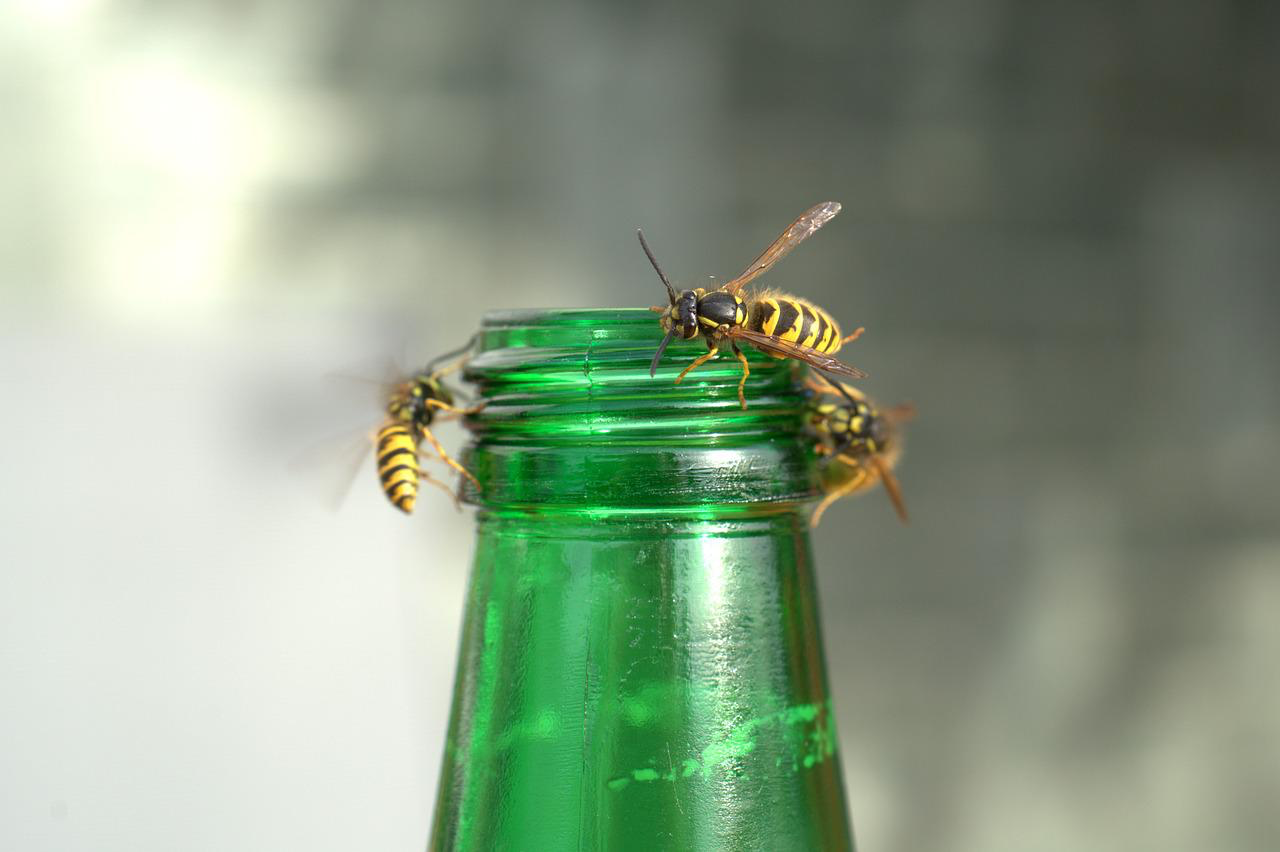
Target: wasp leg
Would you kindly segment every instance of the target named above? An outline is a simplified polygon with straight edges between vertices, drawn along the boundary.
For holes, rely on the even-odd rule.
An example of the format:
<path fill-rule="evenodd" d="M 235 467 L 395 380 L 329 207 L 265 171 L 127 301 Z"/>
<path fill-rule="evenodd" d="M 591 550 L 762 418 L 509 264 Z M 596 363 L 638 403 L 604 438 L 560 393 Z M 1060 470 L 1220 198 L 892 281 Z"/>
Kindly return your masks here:
<path fill-rule="evenodd" d="M 735 341 L 731 341 L 732 350 L 742 365 L 742 372 L 738 386 L 738 396 L 741 408 L 745 411 L 747 407 L 744 394 L 744 388 L 745 382 L 750 374 L 750 370 L 747 360 Z"/>
<path fill-rule="evenodd" d="M 477 479 L 465 468 L 448 454 L 443 447 L 426 426 L 418 426 L 423 437 L 430 443 L 437 454 L 444 462 L 461 474 L 466 477 L 478 488 L 480 487 Z"/>
<path fill-rule="evenodd" d="M 841 345 L 847 344 L 859 338 L 865 331 L 865 327 L 859 327 L 850 334 L 841 339 Z"/>
<path fill-rule="evenodd" d="M 477 413 L 485 407 L 487 403 L 483 401 L 467 408 L 462 408 L 448 404 L 436 399 L 426 399 L 425 404 L 430 408 L 437 409 L 458 415 L 469 415 Z"/>
<path fill-rule="evenodd" d="M 855 492 L 861 488 L 866 478 L 865 470 L 860 470 L 858 475 L 849 482 L 837 488 L 826 495 L 816 508 L 810 520 L 810 528 L 816 528 L 826 510 L 836 501 Z M 858 463 L 850 457 L 842 454 L 834 458 L 853 464 Z"/>
<path fill-rule="evenodd" d="M 712 359 L 718 355 L 718 346 L 713 346 L 708 352 L 696 359 L 679 374 L 675 380 L 674 384 L 679 384 L 688 373 Z"/>
<path fill-rule="evenodd" d="M 461 510 L 461 503 L 458 495 L 443 482 L 435 478 L 424 470 L 420 470 L 421 481 L 429 483 L 439 488 L 449 495 L 454 504 L 456 509 Z"/>

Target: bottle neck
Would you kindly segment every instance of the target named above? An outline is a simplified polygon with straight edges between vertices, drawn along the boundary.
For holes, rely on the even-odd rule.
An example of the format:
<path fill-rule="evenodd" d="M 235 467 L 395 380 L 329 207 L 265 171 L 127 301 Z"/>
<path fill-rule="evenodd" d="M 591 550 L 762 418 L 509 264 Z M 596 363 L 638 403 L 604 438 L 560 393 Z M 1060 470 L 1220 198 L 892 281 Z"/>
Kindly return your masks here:
<path fill-rule="evenodd" d="M 747 349 L 751 373 L 745 387 L 749 409 L 741 410 L 736 393 L 742 365 L 727 352 L 674 385 L 675 375 L 706 349 L 702 340 L 673 342 L 655 378 L 649 376 L 649 363 L 663 336 L 655 313 L 637 309 L 499 312 L 485 316 L 475 354 L 463 374 L 487 405 L 466 421 L 474 440 L 464 453 L 464 463 L 480 480 L 480 490 L 466 483 L 465 500 L 491 511 L 549 511 L 598 517 L 611 515 L 699 518 L 792 511 L 815 493 L 812 449 L 802 434 L 805 400 L 794 362 L 776 360 Z"/>

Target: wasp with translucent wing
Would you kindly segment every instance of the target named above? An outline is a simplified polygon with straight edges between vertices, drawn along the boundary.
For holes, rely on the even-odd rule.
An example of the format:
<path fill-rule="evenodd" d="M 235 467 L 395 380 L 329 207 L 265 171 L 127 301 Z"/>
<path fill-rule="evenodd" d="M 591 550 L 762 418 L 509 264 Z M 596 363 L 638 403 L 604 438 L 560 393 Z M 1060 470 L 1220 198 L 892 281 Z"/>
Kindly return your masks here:
<path fill-rule="evenodd" d="M 422 469 L 419 460 L 420 441 L 428 442 L 439 459 L 478 486 L 476 478 L 447 452 L 433 434 L 430 427 L 439 414 L 454 418 L 479 411 L 482 405 L 465 408 L 456 407 L 452 393 L 442 380 L 445 375 L 461 367 L 466 362 L 466 356 L 448 366 L 432 370 L 435 363 L 468 351 L 474 342 L 474 338 L 462 348 L 438 357 L 421 372 L 399 383 L 391 390 L 386 403 L 386 420 L 375 436 L 376 464 L 382 488 L 389 501 L 406 514 L 411 513 L 415 505 L 420 480 L 429 482 L 445 491 L 457 502 L 457 498 L 447 486 Z"/>
<path fill-rule="evenodd" d="M 882 483 L 901 520 L 907 522 L 907 511 L 898 482 L 892 471 L 899 459 L 902 447 L 900 426 L 914 417 L 914 406 L 903 405 L 881 410 L 862 392 L 844 383 L 827 382 L 820 384 L 811 378 L 806 383 L 820 395 L 811 407 L 810 423 L 820 440 L 815 450 L 828 458 L 820 473 L 824 496 L 811 517 L 810 525 L 816 527 L 831 504 L 843 497 L 862 492 Z"/>
<path fill-rule="evenodd" d="M 444 378 L 465 364 L 475 340 L 474 336 L 465 346 L 435 358 L 421 370 L 406 374 L 404 370 L 389 366 L 383 380 L 348 374 L 330 374 L 329 378 L 372 388 L 378 395 L 377 405 L 382 408 L 384 417 L 376 431 L 361 429 L 345 434 L 294 459 L 289 466 L 294 473 L 316 482 L 330 508 L 337 508 L 372 449 L 376 454 L 376 466 L 382 490 L 390 503 L 407 514 L 414 510 L 421 481 L 427 482 L 446 492 L 457 506 L 458 498 L 448 486 L 424 470 L 422 462 L 439 460 L 475 484 L 476 478 L 447 452 L 431 430 L 436 423 L 478 412 L 483 406 L 459 407 Z M 426 455 L 420 452 L 422 442 L 429 444 L 434 452 Z M 463 357 L 441 368 L 436 365 L 458 356 Z"/>
<path fill-rule="evenodd" d="M 770 290 L 743 298 L 738 292 L 778 262 L 839 212 L 842 206 L 836 202 L 822 202 L 803 213 L 738 276 L 713 291 L 700 288 L 676 292 L 653 255 L 642 232 L 637 232 L 644 252 L 668 291 L 670 305 L 653 307 L 666 334 L 652 360 L 650 373 L 653 377 L 664 352 L 676 335 L 688 340 L 703 335 L 708 351 L 684 368 L 675 380 L 678 385 L 690 372 L 716 357 L 726 341 L 743 367 L 737 394 L 742 408 L 747 408 L 743 389 L 751 369 L 737 342 L 743 341 L 778 359 L 794 358 L 830 374 L 851 378 L 863 378 L 867 374 L 832 357 L 845 344 L 859 336 L 861 328 L 843 337 L 836 321 L 823 309 L 804 299 Z"/>

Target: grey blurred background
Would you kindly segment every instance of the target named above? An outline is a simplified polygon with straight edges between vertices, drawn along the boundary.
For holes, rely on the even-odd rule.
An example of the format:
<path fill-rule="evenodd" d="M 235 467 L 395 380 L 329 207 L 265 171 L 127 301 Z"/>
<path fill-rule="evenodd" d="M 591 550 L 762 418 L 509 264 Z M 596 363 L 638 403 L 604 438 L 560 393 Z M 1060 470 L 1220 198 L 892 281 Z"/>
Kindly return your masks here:
<path fill-rule="evenodd" d="M 1280 343 L 1280 97 L 1280 5 L 1264 2 L 933 2 L 630 4 L 312 0 L 8 0 L 0 11 L 0 375 L 4 375 L 0 563 L 0 848 L 8 850 L 419 850 L 428 832 L 472 535 L 470 520 L 429 502 L 409 521 L 389 510 L 366 471 L 336 516 L 287 460 L 368 425 L 369 413 L 319 380 L 325 372 L 392 358 L 406 364 L 466 339 L 483 311 L 501 307 L 651 305 L 661 294 L 632 234 L 642 224 L 666 268 L 686 282 L 737 270 L 805 206 L 831 197 L 845 212 L 770 276 L 869 330 L 849 358 L 874 374 L 865 389 L 886 403 L 911 400 L 920 410 L 900 472 L 914 524 L 903 529 L 879 493 L 838 505 L 817 536 L 823 612 L 851 811 L 863 851 L 1272 850 L 1280 833 Z"/>

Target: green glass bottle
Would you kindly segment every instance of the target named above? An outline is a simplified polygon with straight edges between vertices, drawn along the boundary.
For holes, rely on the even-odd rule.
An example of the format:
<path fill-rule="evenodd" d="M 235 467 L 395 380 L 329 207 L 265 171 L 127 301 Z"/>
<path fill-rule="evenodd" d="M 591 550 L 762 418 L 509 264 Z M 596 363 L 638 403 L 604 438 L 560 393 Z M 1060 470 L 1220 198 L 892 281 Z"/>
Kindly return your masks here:
<path fill-rule="evenodd" d="M 464 459 L 482 485 L 466 497 L 479 508 L 477 542 L 430 848 L 444 850 L 852 850 L 819 629 L 804 503 L 814 495 L 813 452 L 801 434 L 803 398 L 796 383 L 799 365 L 753 354 L 747 412 L 737 405 L 738 362 L 730 357 L 708 364 L 675 387 L 674 374 L 704 349 L 700 342 L 672 345 L 656 379 L 647 369 L 661 334 L 655 315 L 640 309 L 499 313 L 487 317 L 466 375 L 489 405 L 468 421 L 475 438 Z"/>

